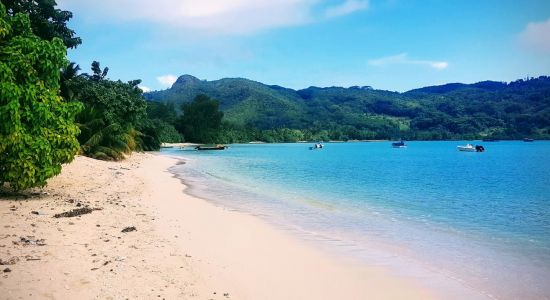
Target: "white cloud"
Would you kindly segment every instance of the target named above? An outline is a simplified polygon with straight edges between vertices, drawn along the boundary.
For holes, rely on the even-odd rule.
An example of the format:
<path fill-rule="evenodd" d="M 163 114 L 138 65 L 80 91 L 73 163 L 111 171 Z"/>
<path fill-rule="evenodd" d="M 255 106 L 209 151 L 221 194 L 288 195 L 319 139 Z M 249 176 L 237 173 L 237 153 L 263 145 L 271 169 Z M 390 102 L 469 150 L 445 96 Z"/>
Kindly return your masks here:
<path fill-rule="evenodd" d="M 381 66 L 401 64 L 414 65 L 421 65 L 430 67 L 434 69 L 441 70 L 446 69 L 449 65 L 447 61 L 442 61 L 420 60 L 410 59 L 407 53 L 401 53 L 401 54 L 370 60 L 369 59 L 368 63 L 373 66 Z"/>
<path fill-rule="evenodd" d="M 222 34 L 237 34 L 248 33 L 273 28 L 302 24 L 312 21 L 312 8 L 319 0 L 188 0 L 158 0 L 154 1 L 146 0 L 97 0 L 93 1 L 73 0 L 58 0 L 59 6 L 65 9 L 72 10 L 77 15 L 87 15 L 91 21 L 101 20 L 101 22 L 108 20 L 112 22 L 130 21 L 147 22 L 164 25 L 169 30 L 179 29 L 199 30 Z M 97 19 L 98 14 L 101 18 Z"/>
<path fill-rule="evenodd" d="M 150 92 L 151 90 L 152 89 L 146 86 L 140 85 L 138 86 L 144 93 L 146 92 Z"/>
<path fill-rule="evenodd" d="M 448 66 L 448 62 L 444 62 L 430 61 L 425 61 L 420 63 L 428 64 L 431 67 L 435 69 L 440 69 L 438 70 L 446 69 Z"/>
<path fill-rule="evenodd" d="M 326 17 L 330 18 L 344 16 L 355 12 L 361 10 L 367 9 L 369 6 L 369 2 L 366 0 L 346 0 L 346 1 L 338 5 L 327 8 L 325 12 Z"/>
<path fill-rule="evenodd" d="M 528 23 L 525 29 L 520 33 L 519 38 L 521 43 L 528 48 L 537 52 L 544 53 L 550 53 L 550 19 L 542 22 L 534 22 Z"/>
<path fill-rule="evenodd" d="M 169 75 L 158 76 L 156 79 L 162 86 L 171 87 L 173 84 L 177 79 L 177 77 L 173 75 L 169 74 Z"/>

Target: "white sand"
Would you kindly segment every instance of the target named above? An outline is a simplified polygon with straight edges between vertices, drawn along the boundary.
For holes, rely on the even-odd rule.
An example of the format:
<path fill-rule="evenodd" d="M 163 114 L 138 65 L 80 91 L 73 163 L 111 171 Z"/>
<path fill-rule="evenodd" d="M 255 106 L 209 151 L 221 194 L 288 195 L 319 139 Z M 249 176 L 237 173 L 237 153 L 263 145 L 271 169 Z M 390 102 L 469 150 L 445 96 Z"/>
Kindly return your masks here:
<path fill-rule="evenodd" d="M 19 260 L 14 265 L 0 265 L 0 299 L 34 298 L 51 299 L 191 299 L 433 299 L 433 294 L 409 278 L 399 277 L 382 268 L 355 264 L 340 258 L 329 255 L 296 238 L 265 223 L 256 217 L 225 209 L 183 193 L 184 186 L 166 170 L 178 161 L 161 155 L 135 154 L 123 162 L 102 162 L 79 156 L 41 191 L 49 193 L 26 200 L 0 199 L 0 259 L 6 261 L 13 257 Z M 77 217 L 55 219 L 52 214 L 74 209 L 79 201 L 84 206 L 103 209 Z M 46 245 L 41 246 L 20 242 L 21 236 L 30 239 L 43 239 Z M 122 228 L 135 225 L 137 232 L 121 233 Z M 12 270 L 8 273 L 1 273 L 6 267 Z M 30 212 L 39 211 L 39 216 Z"/>

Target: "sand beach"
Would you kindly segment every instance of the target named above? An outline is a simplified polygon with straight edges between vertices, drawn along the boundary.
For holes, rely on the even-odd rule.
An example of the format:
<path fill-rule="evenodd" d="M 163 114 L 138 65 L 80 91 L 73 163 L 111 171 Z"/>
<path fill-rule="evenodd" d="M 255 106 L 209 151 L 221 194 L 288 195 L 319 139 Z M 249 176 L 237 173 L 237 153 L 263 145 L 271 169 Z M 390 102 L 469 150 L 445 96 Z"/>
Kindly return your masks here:
<path fill-rule="evenodd" d="M 120 162 L 106 162 L 78 156 L 42 189 L 35 189 L 18 196 L 4 194 L 0 198 L 0 298 L 5 299 L 429 299 L 438 297 L 413 279 L 399 276 L 381 267 L 361 264 L 325 253 L 285 232 L 274 228 L 257 217 L 215 205 L 184 193 L 185 185 L 168 171 L 170 167 L 183 161 L 153 153 L 137 153 Z"/>

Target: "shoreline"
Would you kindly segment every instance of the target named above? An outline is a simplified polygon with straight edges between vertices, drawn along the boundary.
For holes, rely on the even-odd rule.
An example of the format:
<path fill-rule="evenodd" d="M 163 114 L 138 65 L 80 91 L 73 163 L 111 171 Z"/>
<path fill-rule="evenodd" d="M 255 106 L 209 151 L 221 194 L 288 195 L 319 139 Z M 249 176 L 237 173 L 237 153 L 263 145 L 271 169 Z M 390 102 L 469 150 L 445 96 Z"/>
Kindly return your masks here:
<path fill-rule="evenodd" d="M 189 230 L 188 237 L 192 242 L 180 241 L 182 246 L 188 247 L 190 253 L 199 253 L 209 261 L 198 266 L 202 273 L 210 274 L 214 285 L 227 285 L 236 299 L 363 299 L 367 296 L 382 299 L 426 299 L 435 298 L 430 291 L 417 286 L 413 280 L 395 276 L 382 267 L 355 265 L 356 261 L 347 261 L 341 258 L 330 256 L 288 233 L 273 227 L 258 217 L 247 213 L 230 209 L 191 195 L 184 191 L 189 188 L 168 169 L 174 166 L 174 159 L 181 162 L 182 158 L 166 157 L 173 162 L 165 165 L 166 172 L 171 176 L 174 186 L 178 185 L 182 195 L 172 198 L 161 208 L 166 216 L 171 216 L 174 225 L 161 224 L 162 232 L 176 235 L 179 227 Z M 161 185 L 161 178 L 151 176 L 151 182 L 158 180 L 155 186 Z M 189 215 L 179 212 L 188 211 Z"/>
<path fill-rule="evenodd" d="M 142 154 L 138 153 L 121 162 L 102 162 L 79 156 L 43 189 L 36 190 L 39 194 L 25 200 L 1 199 L 0 240 L 0 259 L 6 262 L 13 258 L 14 264 L 1 266 L 11 270 L 1 274 L 0 289 L 7 299 L 24 298 L 128 298 L 269 299 L 361 299 L 367 298 L 388 299 L 425 299 L 441 297 L 411 278 L 399 276 L 380 266 L 359 265 L 343 258 L 331 256 L 286 232 L 274 228 L 259 218 L 245 213 L 229 210 L 183 192 L 187 188 L 167 170 L 177 163 L 177 159 L 157 154 Z M 52 214 L 86 206 L 101 209 L 85 215 L 71 218 L 53 218 Z M 129 227 L 136 227 L 137 231 L 125 233 L 120 231 Z M 44 246 L 35 241 L 43 240 Z"/>
<path fill-rule="evenodd" d="M 355 236 L 342 232 L 325 232 L 302 226 L 303 224 L 294 223 L 291 219 L 281 218 L 276 215 L 285 214 L 281 207 L 276 208 L 270 207 L 267 212 L 260 206 L 242 207 L 246 202 L 232 204 L 230 199 L 221 200 L 219 192 L 228 187 L 221 181 L 197 181 L 195 177 L 189 182 L 190 174 L 185 172 L 181 173 L 183 167 L 187 169 L 188 163 L 201 165 L 201 159 L 197 157 L 182 157 L 169 152 L 165 152 L 160 155 L 183 161 L 187 166 L 179 166 L 175 165 L 168 170 L 185 186 L 184 192 L 193 198 L 197 198 L 222 209 L 232 211 L 258 219 L 272 229 L 287 234 L 297 241 L 317 250 L 330 260 L 347 263 L 356 267 L 360 266 L 368 268 L 372 266 L 380 266 L 385 273 L 397 278 L 406 279 L 409 283 L 413 282 L 416 287 L 428 291 L 437 298 L 452 299 L 491 299 L 495 298 L 489 292 L 472 285 L 444 269 L 439 269 L 409 253 L 411 250 L 398 243 L 389 243 L 389 240 L 381 239 L 377 236 L 364 235 L 359 239 Z M 228 194 L 230 198 L 238 197 L 239 193 L 235 193 L 238 184 L 233 186 Z M 215 195 L 209 194 L 206 190 L 211 186 L 216 186 Z M 271 194 L 269 202 L 275 200 Z M 262 194 L 256 194 L 255 197 L 262 197 Z M 251 192 L 242 190 L 241 192 L 249 193 Z M 213 176 L 218 180 L 218 176 Z M 195 190 L 198 186 L 199 191 Z"/>

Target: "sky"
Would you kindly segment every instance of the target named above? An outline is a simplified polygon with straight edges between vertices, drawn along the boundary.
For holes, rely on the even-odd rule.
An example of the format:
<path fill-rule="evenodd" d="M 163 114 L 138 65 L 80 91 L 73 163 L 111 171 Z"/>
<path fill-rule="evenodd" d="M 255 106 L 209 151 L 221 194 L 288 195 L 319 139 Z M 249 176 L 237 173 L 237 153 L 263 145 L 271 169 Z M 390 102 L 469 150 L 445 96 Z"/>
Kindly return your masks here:
<path fill-rule="evenodd" d="M 472 83 L 485 80 L 507 81 L 550 74 L 550 0 L 464 0 L 458 1 L 436 0 L 145 0 L 57 0 L 58 8 L 71 11 L 74 15 L 69 25 L 83 41 L 82 45 L 68 51 L 69 59 L 79 64 L 86 73 L 93 60 L 99 61 L 102 67 L 109 67 L 109 79 L 126 81 L 141 78 L 144 91 L 169 88 L 179 75 L 189 74 L 203 80 L 214 80 L 230 77 L 246 78 L 264 83 L 299 89 L 315 86 L 370 86 L 374 88 L 401 92 L 420 87 L 455 82 Z"/>

